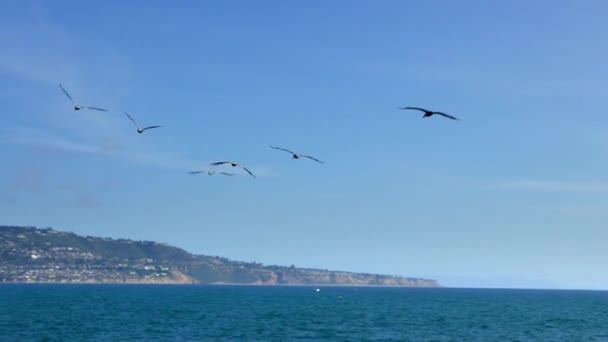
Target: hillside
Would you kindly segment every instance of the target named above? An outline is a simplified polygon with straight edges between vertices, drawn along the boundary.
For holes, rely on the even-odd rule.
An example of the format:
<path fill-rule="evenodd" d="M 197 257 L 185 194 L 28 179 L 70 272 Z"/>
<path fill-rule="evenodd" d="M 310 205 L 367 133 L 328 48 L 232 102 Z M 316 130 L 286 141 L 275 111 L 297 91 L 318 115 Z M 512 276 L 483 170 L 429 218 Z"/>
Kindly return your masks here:
<path fill-rule="evenodd" d="M 89 283 L 146 283 L 213 284 L 306 285 L 348 285 L 373 286 L 438 287 L 436 280 L 393 276 L 279 266 L 267 266 L 257 263 L 232 261 L 225 258 L 191 254 L 179 248 L 155 242 L 81 236 L 48 228 L 44 229 L 28 227 L 0 226 L 0 282 Z"/>

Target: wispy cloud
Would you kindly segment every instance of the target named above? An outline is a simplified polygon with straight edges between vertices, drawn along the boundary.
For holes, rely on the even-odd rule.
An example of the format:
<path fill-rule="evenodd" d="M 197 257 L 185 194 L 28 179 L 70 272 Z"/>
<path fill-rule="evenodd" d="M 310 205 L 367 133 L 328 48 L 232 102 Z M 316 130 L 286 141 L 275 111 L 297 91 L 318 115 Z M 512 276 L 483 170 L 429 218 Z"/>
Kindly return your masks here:
<path fill-rule="evenodd" d="M 103 205 L 101 199 L 97 196 L 90 194 L 82 194 L 76 198 L 76 203 L 81 207 L 87 209 L 94 209 L 99 207 Z"/>
<path fill-rule="evenodd" d="M 78 73 L 78 65 L 73 57 L 69 58 L 70 47 L 78 46 L 80 42 L 73 36 L 50 22 L 47 11 L 41 6 L 24 6 L 22 10 L 26 11 L 29 18 L 27 23 L 14 20 L 8 20 L 0 24 L 0 41 L 3 46 L 3 52 L 0 56 L 0 70 L 32 81 L 50 84 L 55 84 L 58 79 L 76 80 Z"/>
<path fill-rule="evenodd" d="M 143 139 L 135 135 L 120 135 L 123 130 L 131 129 L 130 124 L 120 112 L 123 100 L 128 98 L 133 70 L 137 65 L 110 41 L 99 40 L 96 51 L 73 54 L 75 47 L 85 45 L 86 41 L 78 32 L 68 30 L 53 18 L 46 5 L 24 7 L 29 21 L 0 22 L 0 45 L 2 49 L 0 56 L 0 73 L 49 88 L 47 92 L 27 103 L 31 110 L 27 115 L 28 125 L 39 128 L 11 127 L 0 128 L 0 144 L 28 146 L 37 152 L 78 153 L 116 159 L 154 167 L 183 171 L 209 168 L 209 162 L 190 157 L 175 146 L 169 148 L 153 141 L 142 143 Z M 109 112 L 82 111 L 75 113 L 57 85 L 62 82 L 78 102 L 111 109 Z M 260 177 L 273 175 L 272 169 L 263 165 L 246 164 Z M 19 118 L 17 125 L 23 125 L 23 119 Z"/>
<path fill-rule="evenodd" d="M 505 182 L 500 184 L 502 188 L 526 190 L 539 191 L 557 191 L 580 192 L 608 192 L 608 181 L 557 181 L 535 180 L 520 180 L 516 181 Z"/>
<path fill-rule="evenodd" d="M 527 205 L 524 209 L 535 212 L 550 213 L 555 213 L 575 215 L 595 215 L 604 217 L 604 216 L 608 215 L 608 203 L 576 203 L 554 204 L 544 204 L 537 204 Z"/>
<path fill-rule="evenodd" d="M 452 82 L 482 85 L 488 89 L 500 91 L 507 90 L 511 93 L 516 93 L 526 95 L 554 96 L 557 94 L 567 96 L 574 94 L 578 96 L 604 97 L 601 81 L 589 79 L 583 79 L 578 74 L 555 76 L 549 73 L 534 75 L 527 73 L 510 72 L 498 69 L 493 65 L 469 65 L 422 62 L 414 62 L 404 63 L 400 61 L 381 59 L 379 60 L 355 60 L 343 65 L 363 70 L 422 80 L 440 82 Z"/>
<path fill-rule="evenodd" d="M 111 156 L 115 156 L 129 161 L 153 166 L 168 169 L 183 170 L 190 170 L 198 168 L 205 164 L 203 162 L 184 158 L 177 156 L 158 153 L 137 153 L 133 151 L 115 151 L 105 153 Z"/>
<path fill-rule="evenodd" d="M 38 84 L 40 92 L 27 101 L 28 108 L 37 108 L 30 113 L 32 119 L 56 128 L 69 129 L 76 135 L 85 131 L 89 134 L 96 134 L 91 128 L 111 130 L 119 125 L 121 121 L 119 117 L 94 111 L 81 111 L 74 115 L 69 101 L 61 92 L 58 86 L 61 82 L 79 104 L 114 109 L 129 95 L 132 73 L 132 62 L 109 41 L 98 42 L 96 51 L 83 51 L 77 54 L 73 53 L 75 47 L 86 45 L 87 41 L 76 31 L 67 30 L 61 23 L 54 20 L 52 14 L 44 4 L 26 4 L 21 7 L 27 17 L 28 21 L 10 20 L 0 22 L 0 45 L 2 49 L 0 56 L 0 75 L 5 75 L 32 84 Z"/>
<path fill-rule="evenodd" d="M 48 132 L 32 128 L 20 127 L 15 127 L 15 128 L 3 130 L 0 135 L 0 143 L 4 143 L 31 146 L 42 149 L 64 151 L 87 153 L 98 153 L 103 150 L 93 145 L 70 140 Z"/>
<path fill-rule="evenodd" d="M 90 209 L 98 207 L 102 205 L 101 196 L 94 191 L 88 190 L 75 183 L 63 183 L 45 173 L 41 168 L 30 167 L 17 171 L 12 181 L 8 184 L 7 191 L 0 190 L 0 203 L 12 204 L 16 203 L 16 193 L 25 196 L 33 194 L 36 196 L 43 193 L 61 194 L 80 207 L 86 209 Z"/>
<path fill-rule="evenodd" d="M 18 172 L 13 182 L 12 187 L 20 191 L 31 191 L 29 190 L 38 191 L 44 189 L 44 182 L 45 180 L 44 175 L 41 170 L 32 168 L 28 169 L 25 169 Z"/>
<path fill-rule="evenodd" d="M 189 159 L 181 156 L 164 152 L 153 152 L 133 149 L 127 149 L 122 145 L 107 139 L 102 139 L 98 143 L 81 141 L 74 139 L 63 137 L 58 134 L 33 128 L 15 127 L 10 129 L 0 130 L 0 143 L 17 145 L 30 146 L 38 150 L 59 152 L 92 154 L 107 157 L 118 158 L 127 161 L 161 168 L 185 171 L 199 169 L 210 163 L 208 162 Z M 260 167 L 259 171 L 260 175 L 268 175 L 272 173 L 269 168 Z"/>

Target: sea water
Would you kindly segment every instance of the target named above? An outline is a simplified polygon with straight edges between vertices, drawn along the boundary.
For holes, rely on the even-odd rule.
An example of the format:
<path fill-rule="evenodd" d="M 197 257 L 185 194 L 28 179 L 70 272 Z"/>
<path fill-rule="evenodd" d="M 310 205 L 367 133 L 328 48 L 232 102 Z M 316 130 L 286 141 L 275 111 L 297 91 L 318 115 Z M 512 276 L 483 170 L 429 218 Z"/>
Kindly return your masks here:
<path fill-rule="evenodd" d="M 513 290 L 388 288 L 338 287 L 307 287 L 124 285 L 24 285 L 0 285 L 0 341 L 304 341 L 608 341 L 608 292 L 585 291 Z"/>

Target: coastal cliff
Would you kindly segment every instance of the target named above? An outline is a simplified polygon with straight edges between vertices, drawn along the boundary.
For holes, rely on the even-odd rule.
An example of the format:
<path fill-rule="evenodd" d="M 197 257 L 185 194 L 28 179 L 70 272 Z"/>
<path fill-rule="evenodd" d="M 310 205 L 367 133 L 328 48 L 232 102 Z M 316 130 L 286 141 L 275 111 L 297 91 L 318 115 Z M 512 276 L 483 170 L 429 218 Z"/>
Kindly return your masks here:
<path fill-rule="evenodd" d="M 360 273 L 280 266 L 267 266 L 259 263 L 232 261 L 226 258 L 191 254 L 179 248 L 156 242 L 81 236 L 48 228 L 0 226 L 0 282 L 39 283 L 122 283 L 145 284 L 239 284 L 262 285 L 312 285 L 367 286 L 439 287 L 437 280 L 396 276 Z"/>

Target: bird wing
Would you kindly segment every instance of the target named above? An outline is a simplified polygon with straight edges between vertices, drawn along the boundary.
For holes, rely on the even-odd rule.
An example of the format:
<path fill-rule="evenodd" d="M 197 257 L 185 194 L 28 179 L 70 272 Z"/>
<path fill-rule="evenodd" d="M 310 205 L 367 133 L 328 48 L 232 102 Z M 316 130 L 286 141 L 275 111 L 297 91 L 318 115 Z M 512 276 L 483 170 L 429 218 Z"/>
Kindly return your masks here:
<path fill-rule="evenodd" d="M 144 131 L 150 129 L 159 128 L 163 126 L 148 126 L 150 127 L 146 127 L 141 130 Z"/>
<path fill-rule="evenodd" d="M 433 112 L 433 114 L 437 114 L 451 119 L 454 120 L 459 120 L 459 119 L 453 116 L 449 115 L 445 113 L 439 112 Z"/>
<path fill-rule="evenodd" d="M 221 165 L 224 164 L 231 163 L 228 161 L 222 161 L 220 162 L 215 162 L 210 164 L 210 165 L 215 166 Z"/>
<path fill-rule="evenodd" d="M 59 84 L 60 87 L 64 94 L 68 97 L 70 101 L 74 104 L 74 100 L 73 99 L 61 84 Z"/>
<path fill-rule="evenodd" d="M 192 171 L 187 173 L 191 174 L 199 174 L 207 172 L 208 171 Z"/>
<path fill-rule="evenodd" d="M 310 156 L 302 155 L 301 157 L 307 158 L 315 161 L 319 163 L 324 164 L 324 162 L 319 160 L 315 158 Z"/>
<path fill-rule="evenodd" d="M 234 175 L 233 173 L 223 172 L 219 172 L 223 175 L 228 176 L 234 176 Z"/>
<path fill-rule="evenodd" d="M 416 107 L 400 107 L 400 109 L 409 110 L 418 110 L 426 113 L 427 111 L 427 110 L 422 108 Z"/>
<path fill-rule="evenodd" d="M 94 110 L 107 112 L 108 110 L 109 109 L 105 109 L 96 107 L 86 107 L 89 109 Z"/>
<path fill-rule="evenodd" d="M 272 148 L 278 150 L 280 150 L 293 154 L 295 153 L 291 151 L 283 148 L 273 146 L 269 146 Z"/>
<path fill-rule="evenodd" d="M 139 127 L 136 121 L 126 112 L 123 113 L 133 122 L 133 124 L 137 127 Z"/>
<path fill-rule="evenodd" d="M 256 177 L 250 170 L 243 166 L 242 167 L 243 169 L 253 177 L 255 178 Z"/>

